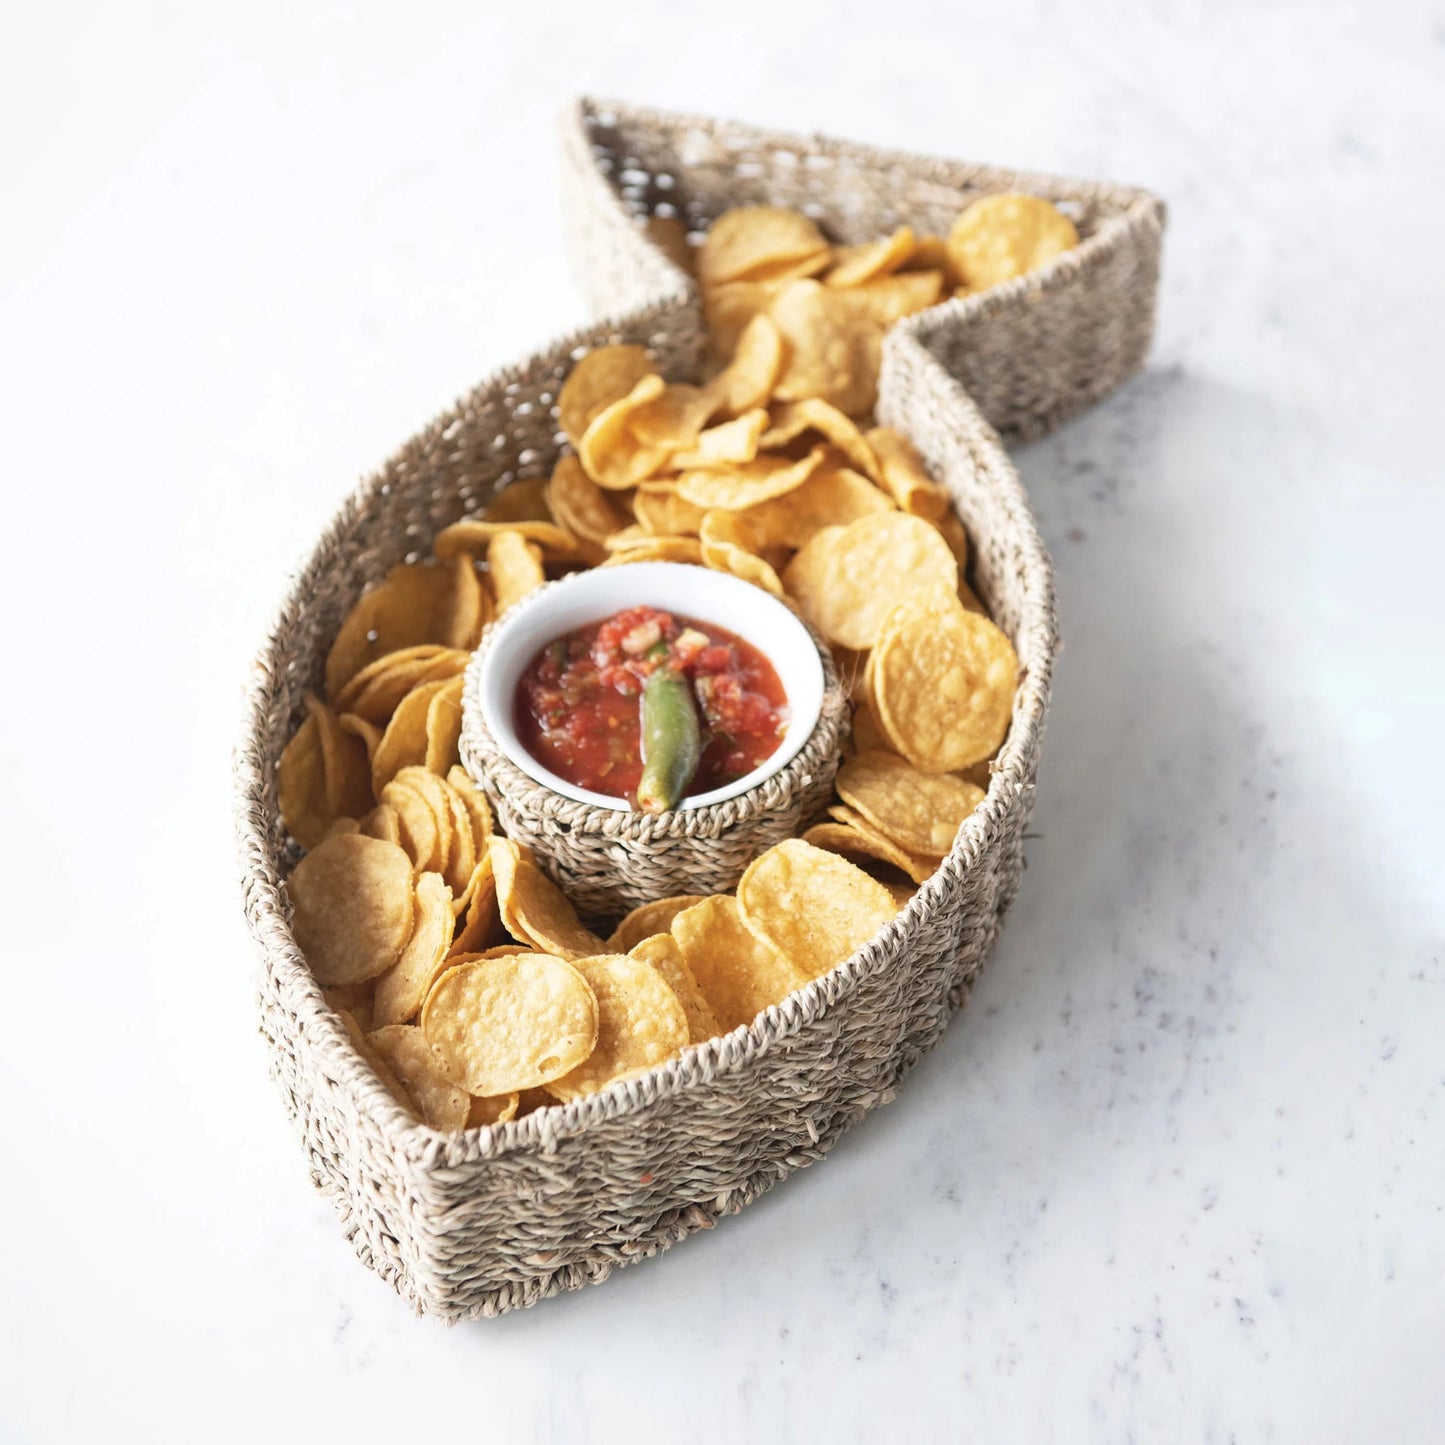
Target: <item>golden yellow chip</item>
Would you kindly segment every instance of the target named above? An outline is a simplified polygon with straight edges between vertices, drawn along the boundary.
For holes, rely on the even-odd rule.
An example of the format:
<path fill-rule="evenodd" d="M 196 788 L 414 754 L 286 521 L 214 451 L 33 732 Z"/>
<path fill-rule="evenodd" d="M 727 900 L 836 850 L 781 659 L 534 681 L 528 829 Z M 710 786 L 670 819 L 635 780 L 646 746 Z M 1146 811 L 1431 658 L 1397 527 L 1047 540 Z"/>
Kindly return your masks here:
<path fill-rule="evenodd" d="M 338 714 L 352 714 L 371 724 L 384 726 L 407 693 L 422 683 L 443 680 L 464 672 L 470 654 L 464 650 L 427 643 L 385 655 L 355 675 L 337 694 L 335 708 Z"/>
<path fill-rule="evenodd" d="M 787 343 L 788 359 L 773 391 L 779 399 L 792 402 L 812 397 L 823 399 L 851 417 L 869 412 L 875 402 L 883 336 L 898 319 L 936 303 L 941 293 L 941 278 L 938 272 L 913 272 L 884 277 L 853 288 L 828 287 L 811 280 L 789 283 L 771 303 L 770 313 Z"/>
<path fill-rule="evenodd" d="M 488 545 L 487 557 L 490 579 L 496 599 L 496 609 L 499 617 L 520 600 L 543 585 L 546 581 L 540 549 L 516 532 L 509 530 L 496 535 Z"/>
<path fill-rule="evenodd" d="M 655 492 L 640 489 L 634 496 L 633 505 L 638 524 L 650 535 L 666 537 L 696 536 L 705 510 L 669 491 Z"/>
<path fill-rule="evenodd" d="M 921 883 L 936 869 L 937 860 L 927 860 L 931 866 L 916 877 L 912 865 L 906 867 L 898 860 L 910 857 L 876 831 L 866 835 L 842 823 L 831 821 L 813 825 L 802 834 L 802 842 L 838 855 L 866 871 L 886 888 L 891 879 L 904 875 L 914 884 Z M 878 869 L 880 863 L 888 866 Z"/>
<path fill-rule="evenodd" d="M 823 527 L 795 556 L 783 574 L 783 586 L 807 619 L 831 641 L 858 650 L 873 647 L 884 617 L 899 597 L 921 593 L 955 595 L 958 579 L 957 563 L 938 531 L 922 519 L 890 510 L 861 518 L 842 528 Z"/>
<path fill-rule="evenodd" d="M 454 608 L 455 576 L 448 568 L 422 563 L 400 565 L 392 569 L 383 581 L 363 595 L 346 616 L 329 651 L 326 666 L 326 692 L 333 699 L 358 672 L 386 654 L 420 643 L 448 643 Z"/>
<path fill-rule="evenodd" d="M 811 280 L 788 283 L 772 301 L 769 313 L 785 341 L 787 359 L 773 390 L 781 400 L 823 399 L 852 417 L 868 412 L 875 401 L 883 332 L 853 300 L 856 291 L 827 287 Z"/>
<path fill-rule="evenodd" d="M 445 528 L 436 538 L 434 548 L 437 558 L 450 560 L 462 554 L 473 555 L 489 550 L 498 537 L 509 537 L 531 543 L 541 556 L 560 562 L 581 560 L 582 551 L 578 538 L 554 521 L 532 521 L 512 523 L 498 523 L 476 519 L 464 519 Z"/>
<path fill-rule="evenodd" d="M 348 713 L 339 716 L 338 723 L 343 732 L 348 733 L 362 742 L 370 769 L 374 763 L 376 752 L 382 737 L 382 730 L 364 719 Z"/>
<path fill-rule="evenodd" d="M 766 404 L 781 373 L 784 362 L 783 334 L 768 315 L 756 314 L 747 318 L 740 327 L 729 351 L 730 360 L 708 385 L 706 392 L 722 415 L 735 417 Z"/>
<path fill-rule="evenodd" d="M 515 1093 L 490 1097 L 472 1097 L 466 1124 L 467 1129 L 496 1125 L 510 1121 L 518 1116 L 521 1094 Z"/>
<path fill-rule="evenodd" d="M 443 970 L 452 939 L 454 918 L 451 907 L 451 893 L 440 874 L 425 871 L 417 877 L 415 887 L 414 920 L 411 935 L 395 964 L 377 979 L 373 1008 L 374 1023 L 378 1026 L 408 1022 L 417 1014 L 433 981 Z"/>
<path fill-rule="evenodd" d="M 346 1010 L 338 1010 L 338 1015 L 356 1052 L 371 1069 L 399 1106 L 407 1113 L 419 1118 L 419 1111 L 407 1090 L 388 1063 L 372 1045 L 361 1021 Z"/>
<path fill-rule="evenodd" d="M 824 277 L 825 284 L 835 287 L 857 286 L 900 269 L 910 261 L 915 249 L 915 234 L 909 226 L 902 226 L 886 239 L 877 242 L 834 248 L 833 264 Z"/>
<path fill-rule="evenodd" d="M 488 848 L 479 857 L 466 890 L 468 902 L 448 954 L 449 961 L 455 963 L 464 956 L 476 952 L 484 953 L 499 942 L 504 933 L 497 904 L 496 889 L 490 852 Z M 509 951 L 518 951 L 513 946 Z"/>
<path fill-rule="evenodd" d="M 1017 681 L 1017 659 L 1010 641 L 991 621 L 950 597 L 933 606 L 903 603 L 885 617 L 871 672 L 872 701 L 881 727 L 895 748 L 915 767 L 928 773 L 952 773 L 993 755 L 1004 740 L 1010 723 Z"/>
<path fill-rule="evenodd" d="M 413 914 L 412 864 L 404 851 L 394 845 L 356 833 L 329 838 L 304 857 L 286 883 L 293 909 L 292 928 L 298 944 L 318 982 L 327 986 L 348 985 L 379 976 L 394 964 L 410 936 Z"/>
<path fill-rule="evenodd" d="M 452 833 L 442 874 L 453 894 L 453 914 L 462 912 L 456 900 L 471 884 L 477 860 L 477 847 L 471 815 L 462 796 L 444 779 L 439 783 L 449 806 Z"/>
<path fill-rule="evenodd" d="M 982 197 L 969 205 L 954 222 L 947 239 L 947 251 L 955 283 L 977 291 L 1020 277 L 1079 244 L 1079 235 L 1072 221 L 1045 199 L 1025 194 L 1005 193 Z"/>
<path fill-rule="evenodd" d="M 611 535 L 627 526 L 630 519 L 616 501 L 588 477 L 576 455 L 569 455 L 560 459 L 552 475 L 547 495 L 552 512 L 570 533 L 598 549 Z M 594 563 L 602 559 L 595 549 L 588 561 Z"/>
<path fill-rule="evenodd" d="M 591 1055 L 569 1072 L 548 1082 L 548 1091 L 563 1102 L 600 1090 L 615 1079 L 655 1067 L 685 1047 L 689 1041 L 689 1029 L 683 1007 L 673 991 L 652 964 L 628 955 L 598 955 L 577 960 L 575 967 L 587 981 L 597 1001 L 597 1040 Z"/>
<path fill-rule="evenodd" d="M 654 366 L 641 346 L 622 345 L 599 348 L 576 361 L 558 395 L 558 419 L 561 429 L 576 447 L 594 419 L 610 406 L 630 393 L 639 382 L 654 372 Z"/>
<path fill-rule="evenodd" d="M 704 509 L 740 510 L 789 492 L 802 485 L 823 462 L 826 452 L 819 446 L 801 460 L 794 462 L 779 458 L 765 457 L 719 470 L 695 470 L 682 473 L 678 485 L 678 496 Z"/>
<path fill-rule="evenodd" d="M 762 450 L 774 450 L 784 446 L 806 432 L 815 431 L 839 449 L 853 466 L 870 478 L 878 476 L 878 463 L 870 445 L 853 421 L 832 405 L 818 398 L 809 398 L 801 401 L 777 403 L 772 409 L 770 424 L 758 443 Z"/>
<path fill-rule="evenodd" d="M 358 816 L 371 806 L 371 790 L 366 749 L 360 740 L 342 727 L 333 713 L 315 697 L 307 696 L 308 715 L 284 749 L 279 763 L 278 800 L 281 817 L 288 831 L 304 849 L 316 846 L 339 819 Z"/>
<path fill-rule="evenodd" d="M 700 1043 L 720 1032 L 717 1020 L 706 998 L 686 962 L 676 941 L 670 932 L 661 932 L 640 938 L 628 952 L 654 967 L 675 994 L 686 1016 L 689 1043 Z"/>
<path fill-rule="evenodd" d="M 611 553 L 603 566 L 623 565 L 636 562 L 655 561 L 667 561 L 688 564 L 702 564 L 702 547 L 697 539 L 689 537 L 652 537 L 623 551 Z"/>
<path fill-rule="evenodd" d="M 674 917 L 684 909 L 702 901 L 703 895 L 677 895 L 647 902 L 634 909 L 622 919 L 606 942 L 607 953 L 629 953 L 637 943 L 652 935 L 667 932 Z"/>
<path fill-rule="evenodd" d="M 447 1076 L 474 1096 L 495 1097 L 548 1083 L 570 1072 L 591 1055 L 598 1038 L 598 1008 L 592 989 L 579 971 L 563 959 L 540 953 L 523 953 L 453 966 L 435 983 L 423 1008 L 420 1028 L 441 1057 Z"/>
<path fill-rule="evenodd" d="M 709 336 L 709 353 L 715 362 L 728 364 L 744 349 L 742 338 L 756 317 L 765 315 L 787 283 L 737 282 L 709 289 L 704 294 L 704 314 Z M 767 327 L 760 332 L 759 343 L 750 344 L 750 350 L 755 350 L 757 344 L 765 342 L 772 348 L 774 356 L 771 375 L 762 394 L 733 408 L 738 411 L 761 403 L 771 391 L 783 364 L 782 338 L 779 329 L 769 318 Z"/>
<path fill-rule="evenodd" d="M 802 548 L 826 525 L 844 525 L 875 513 L 893 510 L 893 502 L 864 476 L 848 467 L 823 464 L 799 487 L 782 496 L 758 504 L 738 514 L 760 547 Z"/>
<path fill-rule="evenodd" d="M 652 375 L 643 378 L 624 398 L 615 402 L 595 417 L 578 443 L 578 455 L 588 476 L 601 487 L 611 490 L 624 490 L 655 474 L 667 461 L 670 449 L 641 442 L 631 428 L 632 417 L 640 408 L 665 394 L 665 385 L 660 377 Z"/>
<path fill-rule="evenodd" d="M 740 919 L 754 936 L 785 954 L 808 979 L 819 977 L 854 953 L 897 913 L 894 899 L 882 885 L 848 861 L 796 838 L 769 848 L 748 866 L 738 884 L 737 900 Z"/>
<path fill-rule="evenodd" d="M 856 700 L 853 717 L 852 741 L 855 751 L 882 750 L 892 750 L 892 744 L 882 729 L 873 710 L 871 703 L 865 695 Z"/>
<path fill-rule="evenodd" d="M 784 595 L 782 585 L 772 566 L 752 551 L 753 535 L 734 513 L 710 510 L 703 518 L 700 541 L 703 563 L 710 568 L 730 573 L 780 598 Z"/>
<path fill-rule="evenodd" d="M 492 598 L 483 583 L 471 553 L 460 553 L 450 562 L 454 585 L 450 612 L 446 622 L 447 631 L 445 640 L 451 648 L 468 652 L 477 646 L 483 627 L 492 619 Z"/>
<path fill-rule="evenodd" d="M 383 802 L 396 820 L 398 834 L 397 843 L 408 855 L 417 870 L 439 871 L 443 864 L 445 855 L 442 849 L 437 819 L 426 799 L 414 789 L 393 780 L 384 791 Z"/>
<path fill-rule="evenodd" d="M 533 476 L 510 483 L 495 495 L 482 514 L 483 521 L 512 524 L 520 522 L 552 520 L 545 498 L 545 479 Z"/>
<path fill-rule="evenodd" d="M 461 700 L 464 678 L 457 676 L 444 682 L 430 700 L 426 720 L 427 743 L 424 758 L 424 765 L 428 771 L 441 776 L 459 762 L 459 743 L 462 719 Z"/>
<path fill-rule="evenodd" d="M 339 1013 L 348 1013 L 363 1030 L 371 1028 L 373 985 L 370 980 L 354 985 L 322 989 L 323 996 L 329 1007 Z"/>
<path fill-rule="evenodd" d="M 487 798 L 462 766 L 458 765 L 449 770 L 446 779 L 450 787 L 461 796 L 472 822 L 475 847 L 479 859 L 485 850 L 487 842 L 494 830 L 492 811 Z"/>
<path fill-rule="evenodd" d="M 422 1123 L 439 1130 L 457 1130 L 466 1127 L 472 1102 L 470 1096 L 447 1078 L 441 1060 L 417 1027 L 404 1024 L 393 1024 L 372 1029 L 366 1040 L 386 1062 L 404 1086 Z"/>
<path fill-rule="evenodd" d="M 421 684 L 405 696 L 397 707 L 371 755 L 371 782 L 374 795 L 380 800 L 387 784 L 403 767 L 424 766 L 428 756 L 429 741 L 428 724 L 432 701 L 448 687 L 463 681 L 457 678 Z"/>
<path fill-rule="evenodd" d="M 714 469 L 751 461 L 757 456 L 760 439 L 769 422 L 768 412 L 762 408 L 754 408 L 731 420 L 709 428 L 701 433 L 692 449 L 672 454 L 670 465 L 677 469 Z"/>
<path fill-rule="evenodd" d="M 959 827 L 984 797 L 982 789 L 952 774 L 922 773 L 897 754 L 883 751 L 860 752 L 843 764 L 834 783 L 841 799 L 910 854 L 941 857 L 951 848 Z"/>
<path fill-rule="evenodd" d="M 869 430 L 865 437 L 878 461 L 878 469 L 874 474 L 883 488 L 903 511 L 924 517 L 936 523 L 947 515 L 952 515 L 948 492 L 929 477 L 918 451 L 907 437 L 894 429 L 880 426 Z M 961 569 L 966 560 L 966 554 L 957 558 Z"/>
<path fill-rule="evenodd" d="M 489 845 L 499 911 L 504 926 L 513 937 L 542 951 L 570 958 L 587 957 L 605 952 L 604 943 L 581 924 L 567 896 L 511 840 L 493 837 Z"/>
<path fill-rule="evenodd" d="M 635 408 L 628 419 L 628 429 L 638 443 L 671 451 L 692 446 L 717 408 L 718 398 L 709 390 L 686 384 L 670 384 L 657 396 Z"/>
<path fill-rule="evenodd" d="M 894 866 L 907 876 L 913 883 L 920 884 L 933 875 L 942 859 L 938 856 L 911 853 L 904 849 L 856 811 L 845 806 L 833 806 L 828 811 L 833 825 L 847 829 L 856 839 L 856 851 Z M 848 852 L 847 848 L 834 850 Z"/>
<path fill-rule="evenodd" d="M 671 929 L 683 959 L 711 1009 L 721 1033 L 752 1022 L 759 1013 L 804 985 L 808 979 L 792 960 L 745 928 L 739 914 L 737 898 L 729 894 L 710 897 L 674 916 Z"/>
<path fill-rule="evenodd" d="M 758 273 L 822 257 L 824 265 L 830 252 L 829 243 L 813 221 L 797 211 L 769 206 L 749 206 L 731 209 L 716 219 L 701 242 L 697 255 L 697 276 L 704 287 L 712 287 L 729 282 L 751 279 Z"/>

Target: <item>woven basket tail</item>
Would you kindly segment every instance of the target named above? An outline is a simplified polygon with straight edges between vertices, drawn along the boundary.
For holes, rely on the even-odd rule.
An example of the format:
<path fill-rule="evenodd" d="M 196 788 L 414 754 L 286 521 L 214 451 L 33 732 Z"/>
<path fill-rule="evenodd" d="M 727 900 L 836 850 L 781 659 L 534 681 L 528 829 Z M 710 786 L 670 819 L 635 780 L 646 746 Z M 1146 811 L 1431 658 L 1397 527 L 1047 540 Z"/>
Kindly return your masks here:
<path fill-rule="evenodd" d="M 1165 209 L 1160 199 L 1139 188 L 984 166 L 819 137 L 775 132 L 710 118 L 653 111 L 612 102 L 583 99 L 564 117 L 564 179 L 572 259 L 583 291 L 597 315 L 613 314 L 620 304 L 692 291 L 692 283 L 653 246 L 638 244 L 638 224 L 650 213 L 677 214 L 697 230 L 736 204 L 766 204 L 805 209 L 842 243 L 866 243 L 903 224 L 945 235 L 965 203 L 984 194 L 1018 189 L 1049 198 L 1074 216 L 1082 245 L 1038 271 L 986 292 L 930 309 L 916 335 L 963 386 L 990 425 L 1013 440 L 1039 436 L 1115 388 L 1143 365 L 1153 334 Z"/>
<path fill-rule="evenodd" d="M 695 1047 L 650 1073 L 508 1125 L 445 1135 L 405 1115 L 352 1047 L 298 952 L 289 927 L 283 880 L 295 862 L 277 813 L 277 759 L 322 676 L 328 641 L 363 587 L 406 556 L 426 552 L 440 528 L 480 509 L 499 486 L 549 471 L 557 455 L 555 392 L 578 349 L 618 340 L 647 343 L 669 375 L 690 375 L 698 357 L 702 326 L 691 288 L 643 239 L 591 157 L 608 149 L 574 117 L 564 140 L 572 171 L 573 241 L 595 295 L 635 309 L 561 341 L 484 383 L 411 441 L 343 506 L 289 595 L 251 677 L 246 728 L 237 758 L 237 812 L 247 914 L 261 953 L 260 1018 L 288 1110 L 297 1123 L 314 1181 L 332 1201 L 360 1257 L 419 1310 L 449 1321 L 499 1313 L 599 1279 L 733 1213 L 794 1171 L 822 1157 L 849 1125 L 893 1096 L 902 1077 L 935 1042 L 986 960 L 1022 873 L 1022 842 L 1033 799 L 1056 638 L 1051 570 L 1018 479 L 990 424 L 965 393 L 936 328 L 974 303 L 932 311 L 896 326 L 885 343 L 879 417 L 909 434 L 952 497 L 973 541 L 975 585 L 1017 648 L 1022 669 L 1014 717 L 985 801 L 964 824 L 948 857 L 897 918 L 848 961 L 732 1033 Z M 818 141 L 818 155 L 834 156 L 825 206 L 845 237 L 882 233 L 900 213 L 865 165 L 850 191 L 852 149 Z M 714 206 L 755 197 L 760 178 L 708 161 L 718 127 L 701 126 L 697 138 L 673 134 L 672 191 Z M 933 183 L 948 190 L 951 163 L 939 162 Z"/>

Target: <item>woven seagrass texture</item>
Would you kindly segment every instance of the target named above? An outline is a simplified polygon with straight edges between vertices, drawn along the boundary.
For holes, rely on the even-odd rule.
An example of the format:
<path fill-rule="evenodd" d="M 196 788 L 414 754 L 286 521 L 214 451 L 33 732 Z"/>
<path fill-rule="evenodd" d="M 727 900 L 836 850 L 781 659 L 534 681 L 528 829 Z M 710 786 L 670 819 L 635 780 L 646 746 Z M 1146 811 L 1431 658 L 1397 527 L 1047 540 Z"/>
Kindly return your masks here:
<path fill-rule="evenodd" d="M 852 1123 L 893 1096 L 902 1077 L 937 1040 L 986 960 L 1021 877 L 1023 836 L 1033 800 L 1056 639 L 1052 573 L 1019 480 L 996 435 L 953 377 L 904 322 L 884 344 L 880 417 L 909 434 L 953 498 L 973 542 L 976 587 L 1018 649 L 1021 673 L 1013 720 L 984 801 L 963 826 L 947 858 L 899 916 L 842 965 L 730 1034 L 694 1047 L 650 1073 L 506 1125 L 444 1135 L 415 1122 L 394 1103 L 326 1005 L 291 935 L 284 880 L 294 863 L 277 811 L 277 762 L 311 689 L 320 686 L 329 639 L 361 589 L 401 559 L 426 554 L 435 534 L 516 477 L 548 472 L 560 448 L 553 409 L 557 387 L 578 348 L 624 339 L 651 345 L 668 375 L 688 377 L 699 358 L 700 318 L 686 288 L 667 289 L 655 256 L 628 223 L 583 239 L 606 250 L 619 296 L 642 309 L 562 341 L 481 385 L 411 441 L 343 506 L 289 593 L 250 679 L 246 725 L 236 761 L 238 831 L 247 917 L 261 954 L 260 1017 L 288 1110 L 297 1123 L 314 1181 L 332 1201 L 359 1256 L 418 1310 L 448 1320 L 494 1315 L 606 1277 L 613 1268 L 644 1258 L 738 1210 L 793 1171 L 820 1158 Z"/>
<path fill-rule="evenodd" d="M 840 243 L 876 241 L 901 225 L 945 235 L 964 204 L 982 195 L 1017 189 L 1048 198 L 1068 213 L 1079 228 L 1081 245 L 1035 272 L 987 291 L 930 308 L 915 335 L 963 386 L 990 424 L 1010 438 L 1038 437 L 1113 389 L 1142 366 L 1152 339 L 1165 211 L 1159 199 L 1137 188 L 995 168 L 811 136 L 766 131 L 732 122 L 583 99 L 564 119 L 564 175 L 574 267 L 596 313 L 613 314 L 622 298 L 640 297 L 639 281 L 657 282 L 651 299 L 693 289 L 690 280 L 650 243 L 639 256 L 636 237 L 640 221 L 650 214 L 677 215 L 698 232 L 730 206 L 765 203 L 803 210 Z"/>
<path fill-rule="evenodd" d="M 505 835 L 531 847 L 548 874 L 561 886 L 585 920 L 613 922 L 641 903 L 668 896 L 732 891 L 751 858 L 774 844 L 798 835 L 825 813 L 830 802 L 849 710 L 830 649 L 815 636 L 826 683 L 818 723 L 802 750 L 785 768 L 739 797 L 704 807 L 655 815 L 596 807 L 564 797 L 535 782 L 507 757 L 486 725 L 479 695 L 482 664 L 497 629 L 489 627 L 468 668 L 463 695 L 462 760 L 486 792 Z M 547 591 L 544 587 L 515 605 L 524 609 Z"/>

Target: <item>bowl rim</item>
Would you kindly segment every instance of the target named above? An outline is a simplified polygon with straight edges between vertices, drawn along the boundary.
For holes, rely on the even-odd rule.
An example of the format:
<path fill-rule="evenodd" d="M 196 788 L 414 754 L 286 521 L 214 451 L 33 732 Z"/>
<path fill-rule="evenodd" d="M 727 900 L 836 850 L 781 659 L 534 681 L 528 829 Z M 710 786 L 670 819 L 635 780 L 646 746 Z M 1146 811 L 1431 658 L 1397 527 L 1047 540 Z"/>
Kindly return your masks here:
<path fill-rule="evenodd" d="M 592 568 L 570 574 L 519 600 L 488 627 L 474 696 L 484 723 L 501 754 L 535 784 L 574 803 L 618 813 L 639 813 L 626 799 L 577 786 L 555 774 L 524 747 L 513 724 L 509 695 L 525 662 L 517 664 L 519 648 L 530 658 L 547 642 L 535 640 L 539 623 L 545 617 L 574 610 L 578 593 L 612 591 L 628 575 L 653 594 L 677 591 L 678 599 L 629 604 L 658 606 L 731 631 L 758 649 L 776 670 L 788 701 L 789 723 L 781 743 L 757 768 L 730 783 L 683 799 L 673 813 L 695 812 L 743 796 L 786 769 L 804 749 L 820 722 L 828 683 L 811 631 L 786 602 L 730 573 L 689 563 L 652 560 Z M 729 594 L 743 607 L 772 613 L 767 626 L 782 628 L 789 638 L 789 649 L 777 649 L 737 626 L 737 617 L 709 604 L 708 592 Z M 595 617 L 558 624 L 565 632 L 605 618 L 619 609 L 599 602 Z"/>

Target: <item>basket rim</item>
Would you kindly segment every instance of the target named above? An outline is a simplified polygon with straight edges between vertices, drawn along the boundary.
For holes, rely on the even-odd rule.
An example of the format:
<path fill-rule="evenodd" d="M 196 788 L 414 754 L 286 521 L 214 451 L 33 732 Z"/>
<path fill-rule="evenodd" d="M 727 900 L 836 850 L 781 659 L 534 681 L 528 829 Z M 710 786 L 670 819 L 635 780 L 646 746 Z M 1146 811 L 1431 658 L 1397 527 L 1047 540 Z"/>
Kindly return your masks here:
<path fill-rule="evenodd" d="M 431 420 L 343 499 L 284 595 L 249 673 L 241 732 L 233 760 L 236 831 L 243 892 L 251 933 L 304 1030 L 329 1040 L 329 1053 L 361 1108 L 381 1127 L 398 1159 L 421 1171 L 455 1167 L 537 1149 L 549 1152 L 595 1125 L 736 1073 L 841 1003 L 887 962 L 901 934 L 986 856 L 1018 794 L 1033 789 L 1028 767 L 1043 731 L 1057 639 L 1052 567 L 1021 481 L 994 429 L 923 343 L 924 320 L 950 310 L 962 315 L 1006 301 L 988 293 L 928 309 L 894 326 L 885 341 L 879 405 L 886 399 L 889 370 L 904 364 L 926 373 L 956 408 L 971 458 L 1009 513 L 1013 535 L 1029 566 L 1018 618 L 1018 638 L 1030 637 L 1030 663 L 1022 669 L 1009 732 L 999 752 L 985 799 L 965 821 L 936 872 L 882 930 L 836 967 L 733 1031 L 695 1045 L 643 1075 L 616 1081 L 602 1090 L 504 1124 L 446 1133 L 425 1125 L 404 1111 L 353 1046 L 339 1018 L 327 1004 L 290 931 L 282 881 L 272 867 L 263 800 L 266 764 L 260 745 L 266 730 L 267 700 L 287 662 L 283 646 L 288 630 L 371 502 L 389 488 L 393 458 L 443 438 L 469 400 L 523 380 L 537 357 L 593 349 L 613 334 L 666 325 L 681 307 L 695 307 L 698 293 L 688 277 L 668 263 L 675 285 L 642 307 L 609 316 L 538 345 L 528 358 L 496 369 Z M 840 142 L 778 134 L 778 139 L 854 155 L 876 164 L 932 159 Z M 619 197 L 616 205 L 641 254 L 661 254 L 625 214 Z M 611 108 L 634 116 L 692 120 L 617 103 Z M 583 98 L 568 108 L 574 121 L 604 103 Z M 1024 278 L 999 289 L 1017 304 Z M 1130 191 L 1145 205 L 1163 209 L 1148 193 Z"/>

